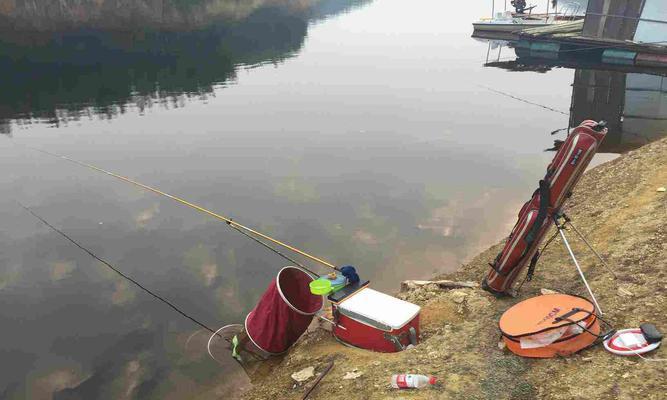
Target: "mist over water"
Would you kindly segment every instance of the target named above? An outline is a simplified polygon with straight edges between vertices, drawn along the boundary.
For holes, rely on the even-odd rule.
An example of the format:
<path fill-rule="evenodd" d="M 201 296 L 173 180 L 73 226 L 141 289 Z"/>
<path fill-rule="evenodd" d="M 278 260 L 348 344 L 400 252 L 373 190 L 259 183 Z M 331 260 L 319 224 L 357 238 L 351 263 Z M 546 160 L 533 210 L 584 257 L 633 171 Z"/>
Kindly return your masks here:
<path fill-rule="evenodd" d="M 353 264 L 375 289 L 395 291 L 403 279 L 421 279 L 449 271 L 508 233 L 519 207 L 533 191 L 553 154 L 542 151 L 552 145 L 551 131 L 569 126 L 568 117 L 491 93 L 481 86 L 493 87 L 560 110 L 581 109 L 570 85 L 595 73 L 547 65 L 545 74 L 483 67 L 489 44 L 471 39 L 470 22 L 489 12 L 487 2 L 474 2 L 453 14 L 445 1 L 311 2 L 297 9 L 273 2 L 230 18 L 182 29 L 113 32 L 94 30 L 5 35 L 0 42 L 0 169 L 0 323 L 2 327 L 0 398 L 111 398 L 219 398 L 245 382 L 230 357 L 222 366 L 208 357 L 205 347 L 207 336 L 196 326 L 114 274 L 26 213 L 15 201 L 22 202 L 129 275 L 213 327 L 241 322 L 285 261 L 218 222 L 174 202 L 106 176 L 29 149 L 25 145 L 66 155 L 131 177 L 204 206 L 339 265 Z M 649 84 L 649 79 L 626 78 L 630 88 Z M 646 105 L 662 101 L 661 90 Z M 602 154 L 597 163 L 614 157 Z"/>

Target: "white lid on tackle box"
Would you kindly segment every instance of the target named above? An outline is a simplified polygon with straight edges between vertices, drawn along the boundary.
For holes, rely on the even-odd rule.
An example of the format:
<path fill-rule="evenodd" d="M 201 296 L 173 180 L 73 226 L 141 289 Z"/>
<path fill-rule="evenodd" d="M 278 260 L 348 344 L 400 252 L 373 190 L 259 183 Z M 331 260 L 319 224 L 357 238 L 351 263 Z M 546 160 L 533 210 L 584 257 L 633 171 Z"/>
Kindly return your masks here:
<path fill-rule="evenodd" d="M 366 287 L 347 299 L 344 300 L 337 305 L 339 311 L 344 315 L 383 330 L 388 331 L 401 328 L 414 319 L 420 313 L 420 307 L 416 305 L 397 298 Z"/>

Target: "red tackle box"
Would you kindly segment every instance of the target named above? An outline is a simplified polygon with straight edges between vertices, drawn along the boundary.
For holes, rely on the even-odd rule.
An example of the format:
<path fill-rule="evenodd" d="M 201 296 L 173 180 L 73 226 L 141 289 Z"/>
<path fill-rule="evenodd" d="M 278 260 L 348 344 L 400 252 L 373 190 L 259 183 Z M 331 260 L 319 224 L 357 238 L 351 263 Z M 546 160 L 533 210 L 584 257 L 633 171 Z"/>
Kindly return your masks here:
<path fill-rule="evenodd" d="M 338 303 L 332 304 L 335 323 L 333 333 L 335 337 L 346 344 L 361 348 L 379 352 L 396 352 L 404 349 L 411 344 L 416 345 L 419 337 L 419 319 L 420 307 L 416 305 L 366 287 Z"/>

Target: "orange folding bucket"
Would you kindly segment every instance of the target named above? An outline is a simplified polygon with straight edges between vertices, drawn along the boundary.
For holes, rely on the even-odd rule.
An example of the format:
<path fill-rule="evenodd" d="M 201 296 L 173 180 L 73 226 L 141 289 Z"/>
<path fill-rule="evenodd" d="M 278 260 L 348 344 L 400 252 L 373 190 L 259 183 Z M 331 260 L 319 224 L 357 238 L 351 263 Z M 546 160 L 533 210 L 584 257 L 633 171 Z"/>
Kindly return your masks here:
<path fill-rule="evenodd" d="M 592 345 L 598 338 L 600 334 L 600 325 L 594 304 L 582 297 L 564 294 L 549 294 L 535 297 L 525 300 L 515 305 L 505 312 L 499 322 L 499 327 L 508 349 L 519 356 L 535 358 L 549 358 L 557 356 L 568 356 Z"/>

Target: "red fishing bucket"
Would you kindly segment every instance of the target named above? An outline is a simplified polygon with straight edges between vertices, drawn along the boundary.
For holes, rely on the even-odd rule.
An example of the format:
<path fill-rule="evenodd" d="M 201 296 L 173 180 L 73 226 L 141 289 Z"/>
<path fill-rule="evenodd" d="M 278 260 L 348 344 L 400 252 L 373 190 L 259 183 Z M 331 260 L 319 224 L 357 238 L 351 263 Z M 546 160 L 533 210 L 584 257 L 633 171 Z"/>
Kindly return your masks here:
<path fill-rule="evenodd" d="M 245 330 L 252 343 L 260 349 L 270 355 L 282 353 L 292 346 L 305 331 L 311 322 L 315 314 L 322 308 L 324 298 L 311 294 L 308 284 L 314 279 L 303 270 L 296 267 L 287 266 L 281 269 L 276 278 L 269 286 L 254 309 L 247 316 L 245 322 Z"/>

